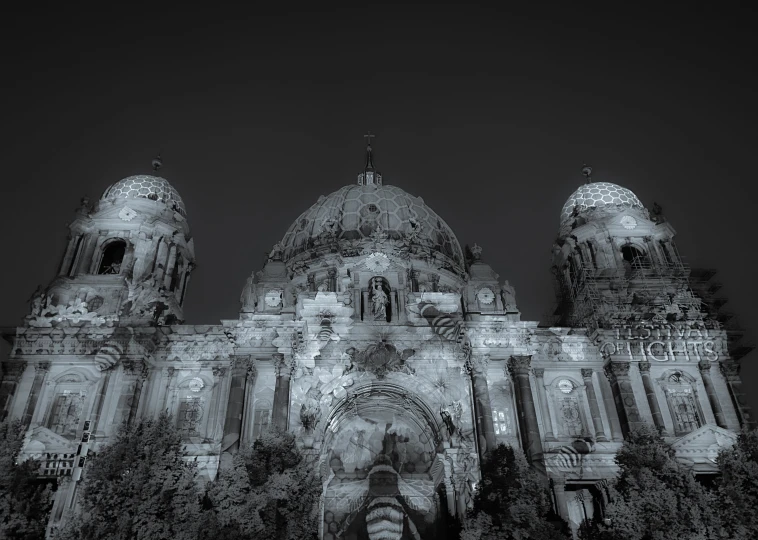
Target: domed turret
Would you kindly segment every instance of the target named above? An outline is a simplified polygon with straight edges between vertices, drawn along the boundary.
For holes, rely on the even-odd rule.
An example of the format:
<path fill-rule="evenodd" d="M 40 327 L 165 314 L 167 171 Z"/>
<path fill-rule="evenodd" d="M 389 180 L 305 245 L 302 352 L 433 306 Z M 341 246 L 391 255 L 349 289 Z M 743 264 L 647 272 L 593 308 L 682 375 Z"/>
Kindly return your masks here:
<path fill-rule="evenodd" d="M 630 208 L 644 209 L 643 205 L 634 193 L 628 189 L 609 182 L 593 182 L 580 186 L 568 199 L 564 205 L 561 214 L 561 225 L 567 223 L 575 213 L 579 215 L 592 209 L 601 208 L 606 210 Z"/>
<path fill-rule="evenodd" d="M 164 178 L 150 175 L 133 175 L 125 178 L 111 185 L 102 195 L 101 200 L 131 199 L 135 199 L 139 198 L 153 200 L 164 204 L 173 210 L 186 217 L 186 210 L 183 202 L 179 194 L 173 186 Z"/>

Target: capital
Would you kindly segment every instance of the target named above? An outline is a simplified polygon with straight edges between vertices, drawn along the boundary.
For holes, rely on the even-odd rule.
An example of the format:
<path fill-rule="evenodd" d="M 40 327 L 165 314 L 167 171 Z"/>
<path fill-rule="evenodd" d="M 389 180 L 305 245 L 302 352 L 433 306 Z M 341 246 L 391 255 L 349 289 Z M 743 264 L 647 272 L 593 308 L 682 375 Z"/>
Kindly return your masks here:
<path fill-rule="evenodd" d="M 212 368 L 212 373 L 214 377 L 214 378 L 218 379 L 224 377 L 226 374 L 227 368 L 225 367 L 219 367 L 217 366 Z"/>
<path fill-rule="evenodd" d="M 736 362 L 721 362 L 719 365 L 721 371 L 725 378 L 729 380 L 739 379 L 740 365 Z"/>
<path fill-rule="evenodd" d="M 281 376 L 285 377 L 289 377 L 291 373 L 292 368 L 286 360 L 283 353 L 274 353 L 272 356 L 273 363 L 277 377 Z"/>
<path fill-rule="evenodd" d="M 711 368 L 711 365 L 710 361 L 706 360 L 700 360 L 698 363 L 698 367 L 701 372 L 704 373 L 709 372 Z"/>
<path fill-rule="evenodd" d="M 19 362 L 7 362 L 2 365 L 2 371 L 3 373 L 2 378 L 7 379 L 17 379 L 21 377 L 27 366 L 27 364 L 24 360 Z"/>
<path fill-rule="evenodd" d="M 538 379 L 542 379 L 544 376 L 544 368 L 532 368 L 533 373 Z"/>
<path fill-rule="evenodd" d="M 593 375 L 594 371 L 593 369 L 589 368 L 582 368 L 581 370 L 581 374 L 584 379 L 591 379 Z"/>
<path fill-rule="evenodd" d="M 508 364 L 509 369 L 512 375 L 528 375 L 531 364 L 531 355 L 520 355 L 518 356 L 513 356 L 509 359 Z"/>
<path fill-rule="evenodd" d="M 609 362 L 608 366 L 615 377 L 628 377 L 630 368 L 630 362 Z"/>
<path fill-rule="evenodd" d="M 47 372 L 50 370 L 51 364 L 50 362 L 39 362 L 34 365 L 35 369 L 36 372 L 41 373 Z"/>
<path fill-rule="evenodd" d="M 651 368 L 651 363 L 649 362 L 639 362 L 638 364 L 638 368 L 641 373 L 649 373 Z"/>
<path fill-rule="evenodd" d="M 474 372 L 479 374 L 486 373 L 490 362 L 490 355 L 486 354 L 471 354 L 468 361 L 470 369 Z"/>

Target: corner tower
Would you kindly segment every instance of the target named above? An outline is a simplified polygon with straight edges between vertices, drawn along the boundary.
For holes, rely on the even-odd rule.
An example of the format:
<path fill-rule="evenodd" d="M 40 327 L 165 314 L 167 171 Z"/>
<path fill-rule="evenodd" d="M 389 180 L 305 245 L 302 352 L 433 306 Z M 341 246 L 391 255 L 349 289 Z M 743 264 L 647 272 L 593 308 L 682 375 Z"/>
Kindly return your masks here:
<path fill-rule="evenodd" d="M 58 275 L 46 289 L 39 288 L 32 300 L 32 311 L 25 321 L 30 326 L 45 327 L 66 319 L 89 320 L 104 324 L 120 320 L 123 324 L 174 324 L 183 321 L 182 306 L 190 274 L 195 264 L 194 247 L 182 199 L 166 179 L 153 175 L 136 175 L 122 179 L 106 189 L 99 201 L 93 204 L 85 197 L 75 218 L 70 224 L 68 243 L 59 266 Z M 158 157 L 153 163 L 154 172 L 162 165 Z"/>

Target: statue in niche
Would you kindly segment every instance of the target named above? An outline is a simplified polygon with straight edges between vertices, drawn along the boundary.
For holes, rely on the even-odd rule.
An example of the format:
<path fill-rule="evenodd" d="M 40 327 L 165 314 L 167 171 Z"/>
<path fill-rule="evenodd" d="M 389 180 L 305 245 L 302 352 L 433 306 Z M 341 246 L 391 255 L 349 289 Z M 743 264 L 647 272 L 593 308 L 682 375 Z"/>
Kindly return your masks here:
<path fill-rule="evenodd" d="M 272 249 L 268 256 L 269 261 L 281 261 L 284 249 L 284 246 L 278 241 L 272 248 Z"/>
<path fill-rule="evenodd" d="M 386 321 L 387 317 L 387 310 L 389 302 L 389 299 L 383 288 L 380 280 L 374 279 L 372 282 L 372 288 L 371 295 L 373 319 Z"/>

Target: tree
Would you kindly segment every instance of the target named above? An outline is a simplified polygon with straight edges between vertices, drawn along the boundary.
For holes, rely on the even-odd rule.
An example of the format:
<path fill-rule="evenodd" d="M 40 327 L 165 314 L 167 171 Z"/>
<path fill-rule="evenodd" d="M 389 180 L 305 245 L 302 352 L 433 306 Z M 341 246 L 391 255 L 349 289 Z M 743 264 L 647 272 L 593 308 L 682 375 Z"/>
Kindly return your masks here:
<path fill-rule="evenodd" d="M 241 540 L 264 538 L 274 540 L 296 540 L 317 539 L 319 514 L 318 509 L 321 492 L 321 483 L 314 466 L 306 460 L 296 445 L 294 434 L 273 430 L 265 433 L 250 446 L 244 447 L 234 456 L 231 468 L 220 470 L 216 481 L 208 484 L 205 498 L 207 509 L 206 524 L 216 524 L 218 532 L 208 537 Z"/>
<path fill-rule="evenodd" d="M 615 459 L 620 468 L 620 473 L 611 490 L 611 501 L 606 508 L 605 517 L 610 519 L 610 526 L 598 524 L 602 538 L 625 540 L 706 540 L 720 538 L 721 525 L 714 496 L 696 480 L 690 470 L 676 461 L 674 449 L 666 443 L 654 428 L 647 426 L 631 433 L 619 451 Z"/>
<path fill-rule="evenodd" d="M 481 473 L 482 479 L 476 490 L 473 509 L 469 515 L 461 535 L 461 540 L 499 540 L 510 539 L 555 540 L 571 538 L 565 524 L 554 514 L 547 486 L 543 478 L 529 465 L 522 451 L 500 444 L 481 462 Z"/>
<path fill-rule="evenodd" d="M 52 504 L 52 496 L 49 486 L 39 483 L 37 473 L 40 463 L 35 460 L 28 460 L 22 463 L 16 463 L 23 444 L 25 428 L 19 420 L 7 421 L 0 422 L 0 538 L 33 540 L 44 538 L 48 517 Z"/>
<path fill-rule="evenodd" d="M 196 482 L 196 464 L 184 461 L 181 437 L 169 415 L 163 414 L 157 419 L 142 420 L 132 427 L 123 425 L 112 443 L 101 449 L 87 464 L 83 478 L 82 492 L 79 499 L 81 509 L 55 537 L 70 540 L 85 540 L 101 538 L 139 540 L 172 539 L 183 540 L 196 538 L 200 508 L 200 492 Z"/>
<path fill-rule="evenodd" d="M 721 475 L 716 482 L 716 487 L 719 512 L 722 518 L 724 530 L 728 538 L 736 540 L 749 540 L 754 539 L 758 530 L 758 429 L 749 430 L 743 430 L 738 437 L 737 443 L 730 448 L 722 451 L 717 459 Z"/>

